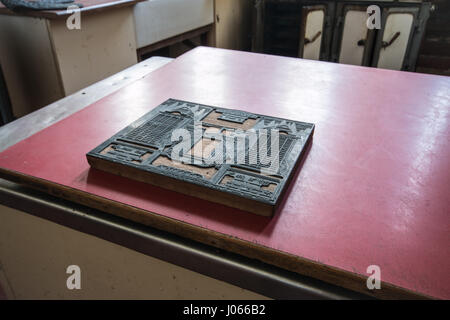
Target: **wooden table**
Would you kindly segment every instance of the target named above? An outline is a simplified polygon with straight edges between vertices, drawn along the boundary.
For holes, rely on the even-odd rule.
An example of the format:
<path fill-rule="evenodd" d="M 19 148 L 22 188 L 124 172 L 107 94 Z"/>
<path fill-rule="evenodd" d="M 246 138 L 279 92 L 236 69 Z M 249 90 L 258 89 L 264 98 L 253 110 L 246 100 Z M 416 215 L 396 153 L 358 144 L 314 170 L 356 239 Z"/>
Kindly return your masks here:
<path fill-rule="evenodd" d="M 353 299 L 366 297 L 323 282 L 215 248 L 124 219 L 37 191 L 0 178 L 0 301 L 3 291 L 8 299 L 71 299 L 75 298 L 90 299 L 175 299 L 179 298 L 206 299 L 216 298 L 249 299 L 268 297 L 282 299 Z M 46 128 L 161 67 L 174 59 L 153 57 L 142 62 L 0 128 L 0 151 Z M 68 260 L 80 266 L 83 279 L 81 292 L 66 289 L 60 284 L 65 283 L 64 273 Z M 152 270 L 151 275 L 146 270 Z"/>
<path fill-rule="evenodd" d="M 29 185 L 42 191 L 222 249 L 260 260 L 272 265 L 346 288 L 382 298 L 428 297 L 449 298 L 450 237 L 449 200 L 447 194 L 450 178 L 448 168 L 449 147 L 448 142 L 449 78 L 443 77 L 367 68 L 207 48 L 197 48 L 147 76 L 0 153 L 1 177 Z M 90 169 L 84 154 L 113 134 L 169 97 L 315 123 L 316 128 L 311 147 L 293 182 L 281 209 L 272 220 Z M 366 286 L 367 269 L 371 264 L 381 267 L 381 290 L 368 290 Z"/>

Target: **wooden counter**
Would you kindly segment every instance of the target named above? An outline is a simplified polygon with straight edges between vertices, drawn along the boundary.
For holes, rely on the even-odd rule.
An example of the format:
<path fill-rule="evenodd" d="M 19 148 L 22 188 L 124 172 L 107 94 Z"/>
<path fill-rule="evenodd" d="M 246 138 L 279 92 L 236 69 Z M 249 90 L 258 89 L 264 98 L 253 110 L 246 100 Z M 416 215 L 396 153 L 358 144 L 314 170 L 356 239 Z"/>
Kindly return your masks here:
<path fill-rule="evenodd" d="M 449 78 L 442 77 L 208 48 L 197 48 L 147 76 L 4 151 L 0 155 L 1 176 L 36 188 L 62 198 L 66 198 L 141 223 L 334 284 L 381 298 L 415 298 L 419 297 L 450 298 L 450 280 L 447 274 L 450 267 L 450 220 L 448 214 L 449 164 Z M 315 123 L 316 128 L 311 147 L 292 184 L 281 209 L 273 219 L 258 216 L 91 169 L 84 155 L 107 138 L 168 98 L 173 98 Z M 381 290 L 369 290 L 366 286 L 367 270 L 372 264 L 381 268 Z"/>

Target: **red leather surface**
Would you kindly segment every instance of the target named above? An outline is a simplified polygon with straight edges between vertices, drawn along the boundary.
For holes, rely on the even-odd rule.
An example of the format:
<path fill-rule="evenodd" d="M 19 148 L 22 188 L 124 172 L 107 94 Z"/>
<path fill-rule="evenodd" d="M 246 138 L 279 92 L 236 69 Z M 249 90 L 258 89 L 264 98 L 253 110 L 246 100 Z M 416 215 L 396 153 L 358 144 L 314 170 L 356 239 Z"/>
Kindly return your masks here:
<path fill-rule="evenodd" d="M 450 147 L 449 142 L 450 78 L 240 52 L 206 48 L 197 48 L 147 76 L 12 147 L 0 154 L 1 167 L 44 179 L 249 241 L 365 276 L 367 267 L 374 264 L 381 267 L 381 280 L 410 290 L 440 298 L 450 298 L 450 196 Z M 173 98 L 315 123 L 316 127 L 311 147 L 301 168 L 295 177 L 283 206 L 272 220 L 91 169 L 84 154 L 168 98 Z"/>

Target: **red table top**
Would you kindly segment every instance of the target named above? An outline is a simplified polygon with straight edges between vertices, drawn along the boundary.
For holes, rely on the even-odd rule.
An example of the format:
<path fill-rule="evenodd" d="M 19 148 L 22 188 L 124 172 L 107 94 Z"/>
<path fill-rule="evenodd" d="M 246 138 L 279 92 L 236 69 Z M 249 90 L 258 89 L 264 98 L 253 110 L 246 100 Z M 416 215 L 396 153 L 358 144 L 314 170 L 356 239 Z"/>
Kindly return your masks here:
<path fill-rule="evenodd" d="M 265 247 L 365 277 L 368 265 L 378 265 L 381 269 L 381 281 L 432 297 L 450 299 L 450 214 L 449 209 L 450 165 L 450 78 L 281 57 L 201 47 L 191 51 L 160 69 L 8 149 L 0 154 L 0 167 L 139 208 L 180 221 L 247 241 L 257 246 Z M 296 175 L 282 208 L 273 219 L 251 214 L 91 169 L 84 154 L 168 98 L 172 98 L 314 123 L 316 127 L 311 147 L 301 168 Z"/>

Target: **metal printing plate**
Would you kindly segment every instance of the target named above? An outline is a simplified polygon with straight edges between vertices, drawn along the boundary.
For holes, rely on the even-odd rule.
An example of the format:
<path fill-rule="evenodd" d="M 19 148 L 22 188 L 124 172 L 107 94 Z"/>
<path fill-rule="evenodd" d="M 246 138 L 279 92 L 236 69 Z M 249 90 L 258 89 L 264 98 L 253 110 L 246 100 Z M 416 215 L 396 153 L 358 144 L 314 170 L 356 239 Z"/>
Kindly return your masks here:
<path fill-rule="evenodd" d="M 178 100 L 169 99 L 88 153 L 87 157 L 103 159 L 114 164 L 119 164 L 162 175 L 241 197 L 272 205 L 276 205 L 308 141 L 314 130 L 314 124 L 288 120 Z"/>

